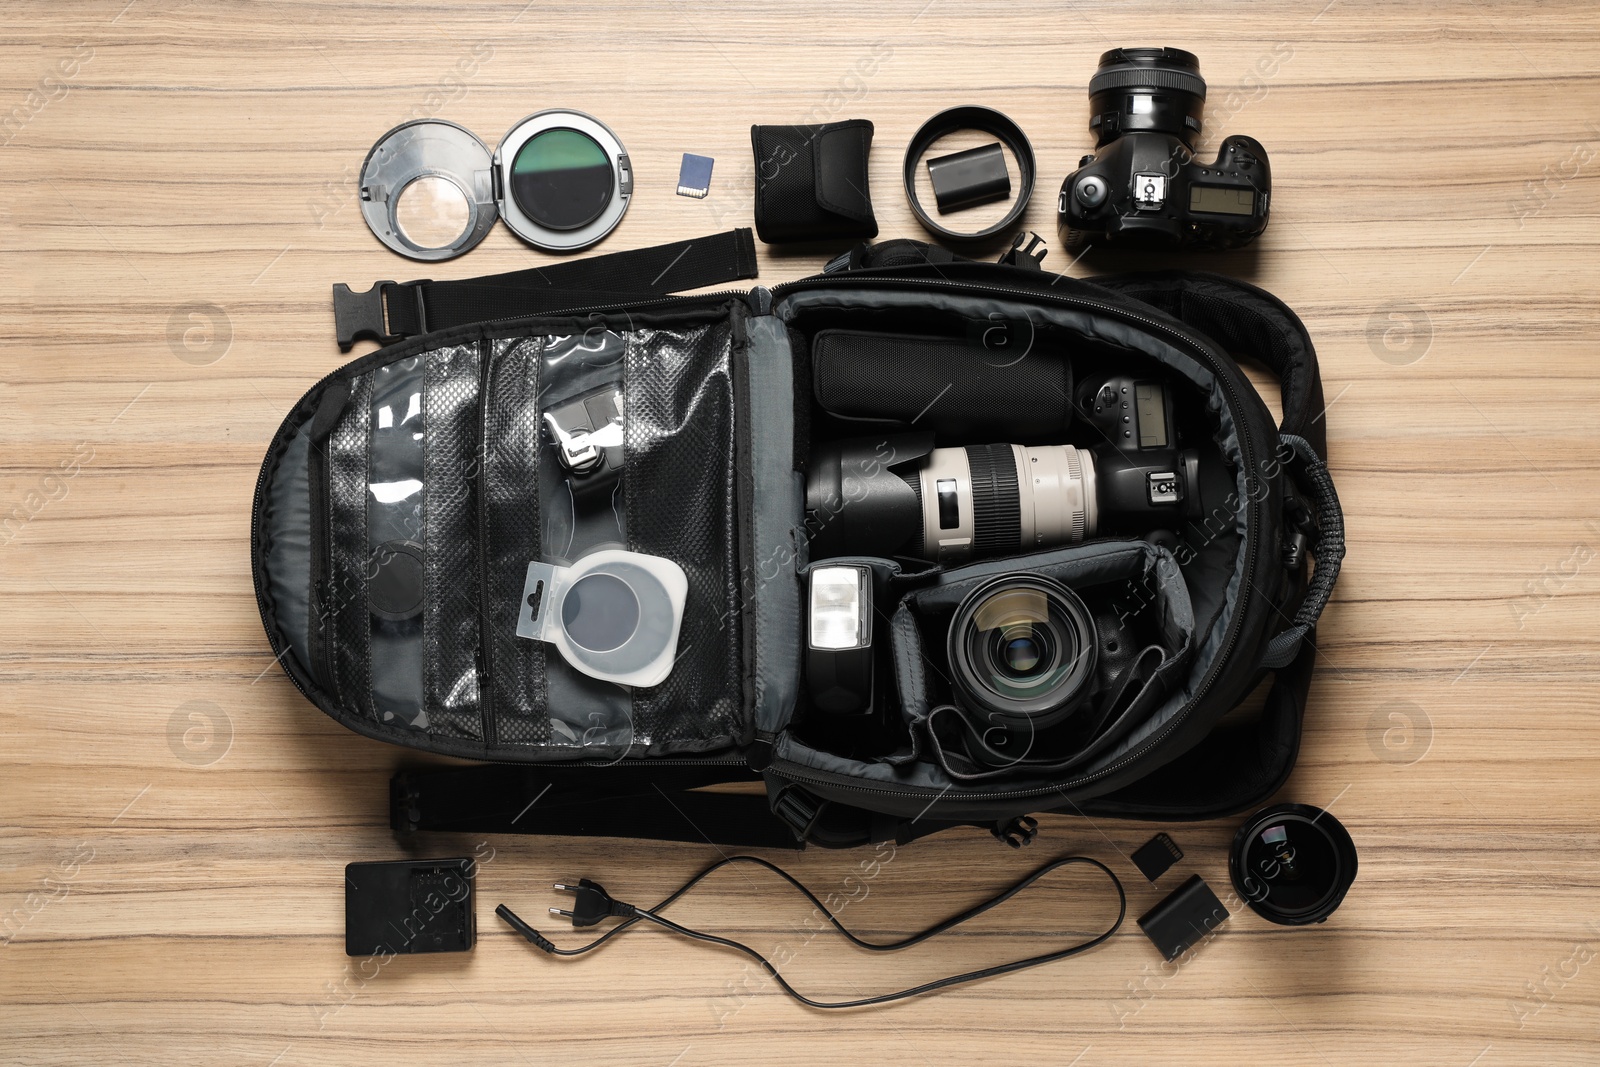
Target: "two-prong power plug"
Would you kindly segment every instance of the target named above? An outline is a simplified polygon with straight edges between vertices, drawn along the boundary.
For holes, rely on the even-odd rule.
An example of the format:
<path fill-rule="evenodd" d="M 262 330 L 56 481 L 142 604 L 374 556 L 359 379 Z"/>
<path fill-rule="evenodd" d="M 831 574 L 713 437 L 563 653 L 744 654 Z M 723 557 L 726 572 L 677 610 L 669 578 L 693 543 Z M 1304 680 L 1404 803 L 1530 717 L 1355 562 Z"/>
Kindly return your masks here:
<path fill-rule="evenodd" d="M 607 917 L 634 918 L 636 914 L 635 906 L 613 899 L 602 885 L 588 879 L 581 879 L 577 886 L 557 882 L 552 886 L 556 891 L 573 893 L 574 901 L 571 909 L 549 908 L 551 914 L 570 919 L 574 928 L 594 926 Z M 501 904 L 495 909 L 498 916 L 531 943 L 550 954 L 567 955 L 581 950 L 561 950 L 505 905 Z"/>
<path fill-rule="evenodd" d="M 636 913 L 633 906 L 612 898 L 602 885 L 584 877 L 576 886 L 557 882 L 552 886 L 557 891 L 573 893 L 575 899 L 571 909 L 549 908 L 551 914 L 570 919 L 574 928 L 593 926 L 608 917 L 630 918 Z"/>

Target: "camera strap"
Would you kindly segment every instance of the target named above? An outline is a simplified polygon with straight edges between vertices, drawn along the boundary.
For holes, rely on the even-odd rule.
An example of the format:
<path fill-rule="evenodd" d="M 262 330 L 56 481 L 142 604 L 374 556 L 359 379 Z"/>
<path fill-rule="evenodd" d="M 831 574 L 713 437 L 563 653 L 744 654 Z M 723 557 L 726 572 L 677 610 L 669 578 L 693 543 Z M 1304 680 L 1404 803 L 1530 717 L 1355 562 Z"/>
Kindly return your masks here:
<path fill-rule="evenodd" d="M 406 337 L 480 322 L 621 304 L 758 276 L 753 233 L 746 227 L 694 239 L 546 265 L 513 272 L 456 281 L 375 282 L 366 292 L 356 292 L 341 282 L 332 286 L 336 336 L 341 351 L 348 352 L 357 340 L 374 340 L 386 345 Z"/>

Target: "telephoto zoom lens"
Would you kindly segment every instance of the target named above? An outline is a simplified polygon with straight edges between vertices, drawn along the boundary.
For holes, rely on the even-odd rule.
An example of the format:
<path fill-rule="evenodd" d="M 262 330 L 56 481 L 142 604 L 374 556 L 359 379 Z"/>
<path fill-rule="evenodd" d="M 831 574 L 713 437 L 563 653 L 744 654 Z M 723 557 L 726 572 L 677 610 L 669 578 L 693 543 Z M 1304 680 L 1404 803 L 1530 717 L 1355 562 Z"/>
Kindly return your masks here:
<path fill-rule="evenodd" d="M 1015 554 L 1056 545 L 1077 543 L 1097 533 L 1098 513 L 1094 456 L 1071 445 L 1026 447 L 1010 443 L 935 449 L 913 476 L 921 508 L 922 556 L 929 560 L 950 561 Z"/>
<path fill-rule="evenodd" d="M 1198 452 L 1166 448 L 1124 449 L 1108 444 L 1088 450 L 1069 445 L 1032 446 L 993 444 L 934 449 L 931 435 L 907 435 L 875 441 L 868 439 L 819 445 L 807 470 L 806 507 L 812 559 L 862 555 L 909 556 L 947 564 L 1023 553 L 1080 542 L 1107 529 L 1141 535 L 1200 514 Z"/>

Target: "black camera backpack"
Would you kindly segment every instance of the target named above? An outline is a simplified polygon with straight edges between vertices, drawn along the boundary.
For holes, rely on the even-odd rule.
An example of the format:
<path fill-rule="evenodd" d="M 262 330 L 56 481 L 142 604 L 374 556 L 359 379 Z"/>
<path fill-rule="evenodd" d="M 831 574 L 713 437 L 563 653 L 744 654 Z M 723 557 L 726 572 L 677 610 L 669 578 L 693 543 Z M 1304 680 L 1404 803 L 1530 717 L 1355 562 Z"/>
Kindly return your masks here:
<path fill-rule="evenodd" d="M 1079 280 L 1047 272 L 1013 252 L 1003 264 L 973 262 L 910 240 L 857 248 L 814 276 L 768 288 L 673 297 L 661 293 L 754 275 L 754 245 L 743 231 L 469 282 L 377 283 L 367 295 L 335 287 L 341 344 L 366 335 L 391 343 L 330 373 L 297 403 L 270 444 L 255 492 L 252 561 L 259 607 L 273 651 L 300 692 L 336 721 L 366 736 L 485 765 L 425 765 L 398 772 L 390 787 L 394 828 L 635 837 L 781 847 L 903 841 L 957 825 L 981 826 L 1014 846 L 1031 838 L 1038 811 L 1145 819 L 1203 819 L 1262 803 L 1293 769 L 1313 671 L 1315 624 L 1331 593 L 1344 551 L 1342 517 L 1326 464 L 1322 390 L 1314 349 L 1298 317 L 1264 290 L 1216 275 L 1172 271 Z M 873 561 L 883 670 L 890 679 L 874 750 L 863 752 L 851 724 L 820 722 L 803 681 L 806 459 L 831 425 L 814 401 L 808 346 L 820 330 L 978 338 L 1169 378 L 1220 479 L 1174 549 L 1118 536 L 946 568 L 905 559 Z M 928 710 L 951 699 L 939 688 L 938 641 L 909 622 L 977 577 L 1030 570 L 1074 586 L 1143 589 L 1163 633 L 1161 664 L 1134 702 L 1055 769 L 963 777 L 929 751 Z M 576 675 L 550 645 L 515 634 L 529 561 L 571 558 L 584 533 L 543 414 L 599 381 L 622 391 L 622 477 L 606 502 L 626 549 L 676 561 L 689 581 L 675 663 L 663 683 L 632 689 Z M 1235 359 L 1267 369 L 1281 381 L 1283 421 L 1277 426 Z M 412 583 L 414 604 L 395 604 L 395 574 Z M 1245 700 L 1272 674 L 1264 702 Z M 764 781 L 760 790 L 702 787 Z"/>

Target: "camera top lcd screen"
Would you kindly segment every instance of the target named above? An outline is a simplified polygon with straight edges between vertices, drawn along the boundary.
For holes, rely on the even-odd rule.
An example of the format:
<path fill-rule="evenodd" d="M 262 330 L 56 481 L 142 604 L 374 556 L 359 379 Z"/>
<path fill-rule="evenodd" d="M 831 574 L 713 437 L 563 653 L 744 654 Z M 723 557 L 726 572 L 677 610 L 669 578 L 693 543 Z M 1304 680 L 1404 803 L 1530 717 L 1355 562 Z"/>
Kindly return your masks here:
<path fill-rule="evenodd" d="M 1143 449 L 1162 448 L 1168 446 L 1164 392 L 1158 382 L 1140 382 L 1135 385 L 1135 397 L 1138 420 L 1139 448 Z"/>
<path fill-rule="evenodd" d="M 1255 192 L 1248 188 L 1200 185 L 1190 185 L 1190 210 L 1211 213 L 1237 215 L 1251 215 L 1255 206 Z"/>

